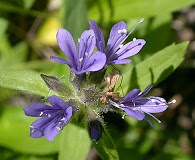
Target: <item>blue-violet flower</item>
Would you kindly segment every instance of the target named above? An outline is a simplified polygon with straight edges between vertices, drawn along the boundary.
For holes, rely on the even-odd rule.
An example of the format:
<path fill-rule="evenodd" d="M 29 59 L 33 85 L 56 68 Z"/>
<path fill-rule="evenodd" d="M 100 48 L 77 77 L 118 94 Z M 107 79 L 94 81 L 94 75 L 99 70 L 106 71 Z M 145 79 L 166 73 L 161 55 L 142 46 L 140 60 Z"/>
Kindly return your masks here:
<path fill-rule="evenodd" d="M 88 121 L 88 129 L 90 137 L 92 141 L 97 141 L 101 138 L 103 130 L 103 127 L 101 123 L 98 119 L 94 119 L 96 120 L 92 120 Z"/>
<path fill-rule="evenodd" d="M 59 29 L 57 34 L 56 36 L 58 44 L 60 48 L 69 60 L 65 60 L 63 59 L 58 57 L 52 56 L 50 58 L 55 61 L 62 64 L 66 64 L 70 67 L 71 71 L 75 73 L 76 75 L 80 75 L 86 72 L 93 71 L 97 71 L 103 68 L 105 64 L 106 60 L 106 58 L 105 54 L 104 54 L 99 51 L 93 53 L 96 42 L 96 40 L 95 35 L 93 30 L 85 30 L 82 34 L 78 41 L 78 49 L 75 44 L 72 36 L 67 30 L 63 29 Z"/>
<path fill-rule="evenodd" d="M 33 138 L 39 138 L 43 136 L 45 136 L 47 140 L 52 141 L 56 136 L 63 128 L 69 121 L 72 116 L 73 110 L 72 106 L 67 106 L 67 105 L 63 100 L 58 97 L 54 95 L 48 98 L 48 102 L 53 106 L 49 106 L 38 102 L 31 104 L 28 106 L 24 108 L 24 111 L 27 116 L 37 117 L 41 117 L 41 118 L 33 122 L 30 127 L 30 136 Z"/>
<path fill-rule="evenodd" d="M 126 58 L 130 57 L 138 53 L 142 48 L 146 42 L 142 39 L 138 39 L 134 38 L 133 41 L 129 42 L 123 46 L 123 43 L 133 31 L 139 23 L 141 23 L 145 19 L 141 19 L 140 22 L 134 27 L 130 33 L 127 33 L 128 30 L 126 25 L 125 22 L 121 21 L 115 24 L 112 28 L 110 32 L 109 38 L 107 44 L 107 46 L 105 46 L 105 41 L 102 33 L 95 21 L 91 20 L 89 21 L 90 29 L 94 29 L 93 30 L 95 34 L 96 42 L 96 46 L 98 50 L 99 51 L 105 53 L 107 58 L 106 65 L 115 64 L 126 64 L 131 62 L 131 60 L 127 60 Z"/>
<path fill-rule="evenodd" d="M 165 111 L 168 107 L 169 102 L 168 104 L 163 98 L 159 97 L 149 96 L 151 97 L 141 97 L 145 95 L 151 90 L 152 86 L 150 86 L 143 92 L 142 93 L 139 89 L 135 89 L 130 92 L 125 96 L 121 102 L 117 103 L 113 101 L 110 100 L 110 104 L 115 107 L 126 112 L 126 114 L 133 118 L 138 119 L 136 120 L 141 120 L 145 119 L 152 125 L 151 121 L 149 119 L 145 114 L 145 113 L 151 116 L 157 120 L 160 124 L 160 121 L 150 113 L 157 113 Z M 174 103 L 175 101 L 175 100 L 171 102 Z"/>

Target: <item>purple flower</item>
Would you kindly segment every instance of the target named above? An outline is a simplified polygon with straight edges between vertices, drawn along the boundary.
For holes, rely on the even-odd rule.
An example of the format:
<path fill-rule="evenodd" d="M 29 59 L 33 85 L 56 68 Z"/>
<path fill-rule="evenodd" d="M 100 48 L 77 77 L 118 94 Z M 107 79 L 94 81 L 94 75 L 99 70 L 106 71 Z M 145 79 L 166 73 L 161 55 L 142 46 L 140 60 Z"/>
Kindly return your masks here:
<path fill-rule="evenodd" d="M 133 41 L 132 41 L 128 43 L 123 46 L 123 43 L 128 37 L 136 27 L 139 23 L 144 22 L 142 18 L 140 21 L 132 30 L 129 34 L 127 34 L 127 30 L 128 30 L 126 25 L 125 22 L 121 21 L 113 26 L 110 32 L 110 35 L 107 44 L 107 46 L 105 46 L 105 43 L 103 35 L 100 29 L 96 23 L 95 21 L 91 20 L 89 21 L 90 29 L 93 29 L 96 39 L 96 46 L 98 50 L 99 51 L 105 53 L 107 58 L 106 65 L 115 64 L 126 64 L 131 62 L 131 60 L 127 60 L 126 58 L 130 57 L 138 53 L 144 45 L 146 43 L 145 40 L 141 39 L 135 39 L 134 37 Z"/>
<path fill-rule="evenodd" d="M 49 106 L 38 102 L 36 103 L 31 104 L 28 106 L 24 108 L 24 111 L 27 116 L 37 117 L 41 117 L 41 118 L 33 122 L 30 127 L 30 136 L 33 138 L 39 138 L 43 136 L 45 136 L 47 140 L 52 141 L 56 136 L 63 128 L 69 121 L 72 116 L 73 109 L 72 106 L 67 106 L 67 105 L 63 100 L 58 97 L 54 95 L 48 98 L 48 102 L 53 106 Z"/>
<path fill-rule="evenodd" d="M 60 48 L 69 60 L 65 60 L 63 59 L 58 57 L 52 56 L 50 58 L 55 61 L 62 64 L 66 64 L 70 67 L 71 71 L 78 75 L 80 75 L 86 72 L 93 71 L 97 71 L 101 69 L 102 69 L 105 64 L 106 60 L 106 56 L 102 53 L 98 51 L 94 53 L 93 53 L 96 41 L 94 31 L 92 30 L 87 30 L 83 32 L 78 42 L 78 49 L 75 44 L 72 36 L 67 30 L 63 29 L 59 29 L 59 30 L 56 37 L 57 37 L 57 41 Z"/>
<path fill-rule="evenodd" d="M 151 122 L 145 114 L 145 113 L 151 116 L 157 120 L 160 124 L 160 121 L 150 113 L 157 113 L 165 111 L 168 107 L 168 103 L 163 98 L 151 96 L 149 97 L 141 97 L 145 95 L 151 90 L 152 86 L 150 86 L 143 92 L 142 93 L 139 89 L 135 89 L 128 93 L 119 104 L 115 102 L 110 100 L 111 105 L 112 105 L 117 108 L 126 112 L 129 116 L 138 120 L 142 120 L 145 119 L 151 124 L 152 124 Z M 174 101 L 173 102 L 174 104 Z"/>

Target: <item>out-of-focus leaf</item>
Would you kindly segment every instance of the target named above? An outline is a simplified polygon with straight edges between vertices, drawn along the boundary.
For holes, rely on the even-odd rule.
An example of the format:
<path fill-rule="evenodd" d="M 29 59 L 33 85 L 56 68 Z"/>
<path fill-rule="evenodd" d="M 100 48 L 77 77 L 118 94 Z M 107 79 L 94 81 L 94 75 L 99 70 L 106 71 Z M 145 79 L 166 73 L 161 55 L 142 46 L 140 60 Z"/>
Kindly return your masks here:
<path fill-rule="evenodd" d="M 188 45 L 188 42 L 184 42 L 180 44 L 173 44 L 158 52 L 149 58 L 141 62 L 135 66 L 131 68 L 130 67 L 130 66 L 125 67 L 124 72 L 122 84 L 124 92 L 126 93 L 132 89 L 135 88 L 139 88 L 143 90 L 149 85 L 153 84 L 154 85 L 162 81 L 163 80 L 175 70 L 181 63 L 184 59 L 184 55 Z"/>
<path fill-rule="evenodd" d="M 114 142 L 111 137 L 109 133 L 104 126 L 104 133 L 102 134 L 102 138 L 97 142 L 93 142 L 94 147 L 95 147 L 99 154 L 102 158 L 102 159 L 107 160 L 119 160 L 119 158 L 117 150 L 116 150 Z"/>
<path fill-rule="evenodd" d="M 15 68 L 16 66 L 22 62 L 24 62 L 26 58 L 28 52 L 28 48 L 26 43 L 24 42 L 19 43 L 13 47 L 11 49 L 11 47 L 7 39 L 5 37 L 4 41 L 3 38 L 0 42 L 3 42 L 0 45 L 1 56 L 0 63 L 0 68 L 6 68 L 11 67 Z"/>
<path fill-rule="evenodd" d="M 6 19 L 2 18 L 0 18 L 0 27 L 1 25 L 0 30 L 0 40 L 1 38 L 4 34 L 8 26 L 8 21 Z"/>
<path fill-rule="evenodd" d="M 169 12 L 171 12 L 186 6 L 194 4 L 194 0 L 179 0 L 175 1 L 165 0 L 149 0 L 145 1 L 141 0 L 123 0 L 117 1 L 115 0 L 111 1 L 103 0 L 99 0 L 98 3 L 97 3 L 89 8 L 89 19 L 98 20 L 104 20 L 108 21 L 111 20 L 116 21 L 123 20 L 127 20 L 131 18 L 137 18 L 153 16 L 157 15 L 163 12 L 165 14 Z"/>
<path fill-rule="evenodd" d="M 0 82 L 0 86 L 7 88 L 18 90 L 26 92 L 31 93 L 42 96 L 47 96 L 49 92 L 49 91 L 43 80 L 41 79 L 40 74 L 40 73 L 30 70 L 23 70 L 5 69 L 0 69 L 0 77 L 1 81 Z"/>
<path fill-rule="evenodd" d="M 23 112 L 23 111 L 22 107 L 5 107 L 3 111 L 1 112 L 0 121 L 0 145 L 4 147 L 9 148 L 13 150 L 27 154 L 35 154 L 40 155 L 56 153 L 58 151 L 59 145 L 59 141 L 60 135 L 58 135 L 52 143 L 48 141 L 44 138 L 36 139 L 29 137 L 30 130 L 29 127 L 31 123 L 35 120 L 35 118 L 27 117 Z"/>
<path fill-rule="evenodd" d="M 15 91 L 7 88 L 4 88 L 0 87 L 0 103 L 1 103 L 8 99 L 16 93 Z"/>
<path fill-rule="evenodd" d="M 42 12 L 31 10 L 24 9 L 13 5 L 13 4 L 5 2 L 0 2 L 0 10 L 6 12 L 11 13 L 15 13 L 24 15 L 28 15 L 36 17 L 40 17 L 44 18 L 48 16 L 49 16 L 49 14 Z"/>
<path fill-rule="evenodd" d="M 84 0 L 64 0 L 65 2 L 65 12 L 63 16 L 62 17 L 62 21 L 63 27 L 71 33 L 76 43 L 81 34 L 87 27 L 87 18 L 86 1 Z"/>
<path fill-rule="evenodd" d="M 34 3 L 36 1 L 34 0 L 23 0 L 23 5 L 25 9 L 30 9 Z"/>
<path fill-rule="evenodd" d="M 28 51 L 28 48 L 26 43 L 24 42 L 22 42 L 18 44 L 12 48 L 12 50 L 7 58 L 8 58 L 7 60 L 7 64 L 8 63 L 11 65 L 9 66 L 14 65 L 15 65 L 20 63 L 24 61 L 25 61 Z"/>
<path fill-rule="evenodd" d="M 34 42 L 37 46 L 42 45 L 48 45 L 53 46 L 57 45 L 56 36 L 57 32 L 60 27 L 59 20 L 58 18 L 55 14 L 47 18 L 41 26 L 38 32 L 37 37 L 34 41 L 33 44 Z"/>
<path fill-rule="evenodd" d="M 73 124 L 68 124 L 64 129 L 63 134 L 62 132 L 60 147 L 58 160 L 68 160 L 66 159 L 74 160 L 85 160 L 87 157 L 88 153 L 90 149 L 91 144 L 91 140 L 90 140 L 87 132 L 85 128 L 80 127 Z"/>
<path fill-rule="evenodd" d="M 23 68 L 28 69 L 41 70 L 41 71 L 45 70 L 43 71 L 47 70 L 45 71 L 50 71 L 54 68 L 58 66 L 58 65 L 56 62 L 55 64 L 50 61 L 52 60 L 48 60 L 40 59 L 42 60 L 38 60 L 28 61 L 27 63 L 25 62 L 17 64 L 16 67 L 18 69 L 25 69 Z"/>

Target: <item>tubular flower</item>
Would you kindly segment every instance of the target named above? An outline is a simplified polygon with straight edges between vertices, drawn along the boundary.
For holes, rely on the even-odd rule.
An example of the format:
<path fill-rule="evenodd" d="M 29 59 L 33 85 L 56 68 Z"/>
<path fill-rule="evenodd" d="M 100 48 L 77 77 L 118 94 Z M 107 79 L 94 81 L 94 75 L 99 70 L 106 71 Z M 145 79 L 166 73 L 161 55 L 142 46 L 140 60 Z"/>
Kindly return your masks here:
<path fill-rule="evenodd" d="M 95 21 L 91 20 L 89 21 L 90 29 L 92 29 L 94 31 L 96 39 L 96 46 L 98 50 L 99 51 L 105 53 L 107 58 L 106 65 L 115 64 L 126 64 L 131 62 L 131 60 L 127 60 L 126 58 L 130 57 L 138 53 L 142 48 L 146 42 L 142 39 L 138 39 L 134 38 L 133 41 L 126 43 L 128 44 L 123 45 L 123 43 L 129 36 L 131 34 L 138 24 L 142 22 L 143 22 L 144 19 L 141 19 L 139 23 L 135 26 L 130 33 L 127 33 L 127 29 L 128 30 L 126 25 L 125 22 L 121 21 L 115 24 L 112 28 L 110 32 L 109 38 L 107 44 L 107 46 L 105 46 L 105 43 L 103 35 L 100 29 L 96 23 Z"/>
<path fill-rule="evenodd" d="M 96 141 L 98 141 L 102 136 L 103 128 L 101 122 L 97 119 L 89 121 L 88 122 L 88 130 L 91 140 Z"/>
<path fill-rule="evenodd" d="M 72 36 L 67 30 L 63 29 L 59 29 L 56 38 L 57 36 L 57 41 L 60 48 L 69 60 L 65 60 L 63 59 L 58 57 L 52 56 L 50 58 L 55 61 L 62 64 L 66 64 L 70 67 L 71 71 L 75 73 L 76 75 L 80 75 L 86 72 L 93 71 L 97 71 L 103 68 L 105 64 L 106 60 L 106 56 L 102 53 L 98 51 L 94 53 L 93 52 L 96 42 L 95 35 L 93 30 L 85 30 L 82 34 L 78 42 L 78 49 L 75 44 Z"/>
<path fill-rule="evenodd" d="M 147 114 L 151 116 L 157 120 L 160 124 L 160 121 L 150 113 L 157 113 L 165 111 L 168 107 L 168 103 L 163 98 L 159 97 L 149 96 L 151 97 L 141 97 L 148 93 L 152 87 L 153 86 L 149 86 L 144 92 L 142 92 L 138 89 L 135 89 L 128 93 L 119 104 L 115 102 L 110 100 L 110 104 L 115 107 L 125 112 L 126 112 L 126 114 L 133 118 L 138 119 L 136 120 L 141 120 L 145 119 L 152 125 L 151 121 L 149 119 L 146 115 Z M 174 103 L 175 101 L 175 100 L 171 102 Z"/>
<path fill-rule="evenodd" d="M 37 117 L 41 117 L 41 118 L 33 122 L 30 127 L 30 136 L 33 138 L 39 138 L 43 136 L 45 136 L 47 140 L 52 141 L 56 136 L 63 128 L 69 121 L 72 116 L 73 110 L 72 106 L 67 106 L 67 105 L 63 100 L 58 97 L 54 95 L 48 98 L 48 102 L 53 106 L 49 106 L 38 102 L 31 104 L 28 106 L 24 108 L 24 113 L 28 116 Z"/>

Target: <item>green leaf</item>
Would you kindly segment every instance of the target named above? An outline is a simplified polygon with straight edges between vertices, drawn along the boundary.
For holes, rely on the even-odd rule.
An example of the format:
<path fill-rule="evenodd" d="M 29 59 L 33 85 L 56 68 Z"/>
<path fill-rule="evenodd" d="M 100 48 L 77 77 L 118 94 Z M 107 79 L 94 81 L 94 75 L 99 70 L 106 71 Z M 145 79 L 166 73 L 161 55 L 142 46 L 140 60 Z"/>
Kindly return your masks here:
<path fill-rule="evenodd" d="M 8 26 L 8 21 L 6 19 L 2 18 L 0 18 L 0 27 L 1 25 L 0 30 L 0 40 L 1 38 L 5 33 L 6 30 Z"/>
<path fill-rule="evenodd" d="M 93 142 L 94 147 L 95 147 L 99 154 L 102 158 L 102 159 L 107 160 L 119 160 L 119 158 L 117 150 L 116 150 L 114 142 L 111 137 L 109 133 L 106 129 L 104 125 L 103 128 L 104 126 L 104 133 L 102 134 L 102 138 L 97 142 Z"/>
<path fill-rule="evenodd" d="M 170 45 L 175 42 L 175 39 L 174 39 L 172 30 L 170 28 L 172 21 L 172 17 L 170 14 L 166 14 L 162 13 L 164 14 L 159 14 L 158 16 L 147 18 L 145 18 L 144 22 L 140 24 L 139 25 L 131 35 L 130 34 L 129 40 L 131 40 L 135 37 L 136 38 L 140 38 L 146 40 L 146 43 L 140 53 L 135 56 L 131 57 L 133 64 L 135 61 L 138 57 L 142 60 L 154 53 Z M 131 30 L 135 25 L 135 24 L 139 22 L 139 19 L 130 19 L 127 23 L 128 29 Z M 159 36 L 161 41 L 159 42 Z"/>
<path fill-rule="evenodd" d="M 87 132 L 86 129 L 73 124 L 69 123 L 64 129 L 62 134 L 60 146 L 59 155 L 58 159 L 61 160 L 85 160 L 87 157 L 88 153 L 90 149 L 91 144 L 91 140 L 90 140 Z"/>
<path fill-rule="evenodd" d="M 65 12 L 63 16 L 62 17 L 62 21 L 63 27 L 67 29 L 72 35 L 76 43 L 81 34 L 87 27 L 87 15 L 86 4 L 85 0 L 64 0 L 65 2 Z"/>
<path fill-rule="evenodd" d="M 175 1 L 167 0 L 149 0 L 145 1 L 141 0 L 123 0 L 117 1 L 115 0 L 111 1 L 99 0 L 98 3 L 94 3 L 94 5 L 89 7 L 89 19 L 97 20 L 101 21 L 105 20 L 106 21 L 114 20 L 112 21 L 127 20 L 130 18 L 137 18 L 153 16 L 157 15 L 160 13 L 166 14 L 168 13 L 190 5 L 194 4 L 194 0 L 179 0 Z"/>
<path fill-rule="evenodd" d="M 30 9 L 33 5 L 35 1 L 36 0 L 21 0 L 23 1 L 23 5 L 25 9 Z"/>
<path fill-rule="evenodd" d="M 0 2 L 0 10 L 3 12 L 15 13 L 23 15 L 27 15 L 36 17 L 40 17 L 44 18 L 48 16 L 50 15 L 46 13 L 33 10 L 30 10 L 24 9 L 20 7 L 14 5 L 14 4 L 6 2 Z"/>
<path fill-rule="evenodd" d="M 27 54 L 28 54 L 28 50 L 27 43 L 23 42 L 18 43 L 18 44 L 13 47 L 12 48 L 7 37 L 3 36 L 5 38 L 0 39 L 0 57 L 1 55 L 0 64 L 0 68 L 11 68 L 11 67 L 15 69 L 16 67 L 26 60 Z"/>
<path fill-rule="evenodd" d="M 184 42 L 180 44 L 173 44 L 158 52 L 149 58 L 141 62 L 135 66 L 131 68 L 128 66 L 124 68 L 123 73 L 125 73 L 123 76 L 122 87 L 123 85 L 123 91 L 126 93 L 132 89 L 135 88 L 139 88 L 143 91 L 147 86 L 152 84 L 155 85 L 162 81 L 163 80 L 175 70 L 181 63 L 184 59 L 184 55 L 188 45 L 188 42 Z"/>
<path fill-rule="evenodd" d="M 40 73 L 30 70 L 24 70 L 6 69 L 0 69 L 0 77 L 1 81 L 0 82 L 0 86 L 7 88 L 18 90 L 30 93 L 36 94 L 42 96 L 47 96 L 49 92 L 49 90 L 43 80 L 41 79 L 40 74 Z"/>
<path fill-rule="evenodd" d="M 27 154 L 32 154 L 43 155 L 48 154 L 57 153 L 59 147 L 59 143 L 60 135 L 58 135 L 52 143 L 48 141 L 44 138 L 36 139 L 29 137 L 30 129 L 29 130 L 30 125 L 35 119 L 36 118 L 26 117 L 24 113 L 22 107 L 5 107 L 1 113 L 0 120 L 0 145 L 4 147 L 9 148 L 15 151 L 20 152 Z"/>

